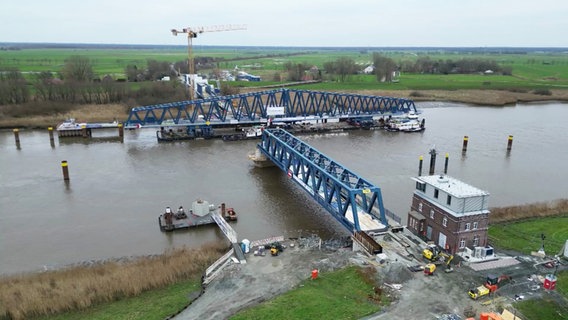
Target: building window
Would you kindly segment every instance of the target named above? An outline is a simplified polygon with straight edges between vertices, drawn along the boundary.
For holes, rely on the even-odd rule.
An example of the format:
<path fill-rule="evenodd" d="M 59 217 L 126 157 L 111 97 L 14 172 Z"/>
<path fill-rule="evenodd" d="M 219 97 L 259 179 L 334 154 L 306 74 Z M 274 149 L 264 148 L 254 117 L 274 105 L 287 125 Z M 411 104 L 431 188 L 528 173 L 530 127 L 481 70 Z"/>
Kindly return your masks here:
<path fill-rule="evenodd" d="M 473 240 L 473 245 L 474 247 L 479 245 L 479 236 L 475 236 Z"/>
<path fill-rule="evenodd" d="M 465 230 L 467 230 L 465 231 L 470 230 L 470 223 L 466 223 L 465 226 Z"/>
<path fill-rule="evenodd" d="M 459 246 L 460 250 L 461 249 L 465 248 L 465 239 L 461 238 L 463 239 L 460 239 Z"/>
<path fill-rule="evenodd" d="M 430 218 L 433 219 L 434 219 L 434 211 L 432 208 L 430 211 Z"/>
<path fill-rule="evenodd" d="M 421 191 L 424 192 L 425 192 L 426 188 L 426 184 L 424 183 L 418 182 L 417 180 L 416 185 L 416 189 Z"/>
<path fill-rule="evenodd" d="M 473 223 L 473 230 L 478 229 L 478 222 L 476 221 L 474 222 Z"/>
<path fill-rule="evenodd" d="M 419 203 L 418 207 L 418 211 L 421 212 L 422 212 L 423 203 L 422 205 L 422 203 Z"/>
<path fill-rule="evenodd" d="M 439 195 L 439 191 L 440 190 L 436 189 L 434 191 L 434 198 L 436 198 L 437 199 Z"/>
<path fill-rule="evenodd" d="M 447 217 L 444 217 L 442 221 L 442 224 L 445 228 L 447 225 Z"/>
<path fill-rule="evenodd" d="M 451 199 L 452 201 L 451 195 L 448 195 L 447 198 L 447 205 L 451 205 Z"/>

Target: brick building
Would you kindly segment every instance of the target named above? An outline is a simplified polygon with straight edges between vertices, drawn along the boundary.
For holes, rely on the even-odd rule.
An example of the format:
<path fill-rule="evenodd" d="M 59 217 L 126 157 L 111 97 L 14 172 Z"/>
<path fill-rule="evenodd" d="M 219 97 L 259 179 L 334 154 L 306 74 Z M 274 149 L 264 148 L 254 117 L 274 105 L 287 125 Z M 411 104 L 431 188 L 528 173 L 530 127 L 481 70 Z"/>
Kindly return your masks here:
<path fill-rule="evenodd" d="M 485 247 L 487 243 L 488 217 L 490 212 L 488 208 L 489 193 L 446 175 L 431 175 L 412 178 L 416 181 L 416 188 L 413 195 L 411 209 L 408 215 L 408 221 L 407 228 L 412 232 L 435 243 L 453 254 L 462 251 L 466 248 Z"/>

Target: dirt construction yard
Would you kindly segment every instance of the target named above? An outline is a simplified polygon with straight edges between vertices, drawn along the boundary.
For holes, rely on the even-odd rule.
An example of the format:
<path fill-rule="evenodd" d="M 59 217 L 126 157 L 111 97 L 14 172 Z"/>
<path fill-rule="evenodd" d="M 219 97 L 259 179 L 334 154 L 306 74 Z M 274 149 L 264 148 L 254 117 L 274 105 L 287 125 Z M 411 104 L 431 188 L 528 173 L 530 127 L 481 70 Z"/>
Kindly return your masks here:
<path fill-rule="evenodd" d="M 340 241 L 320 243 L 319 238 L 312 237 L 285 241 L 286 249 L 277 257 L 248 254 L 246 264 L 231 263 L 206 287 L 204 293 L 174 319 L 226 319 L 238 311 L 271 299 L 278 295 L 294 288 L 302 281 L 309 278 L 313 269 L 323 272 L 335 270 L 351 264 L 376 266 L 378 281 L 386 294 L 392 295 L 393 303 L 379 313 L 365 317 L 364 319 L 413 319 L 417 320 L 444 319 L 465 319 L 464 313 L 468 310 L 473 310 L 478 318 L 481 312 L 495 311 L 514 302 L 516 296 L 521 296 L 525 299 L 534 298 L 543 295 L 552 295 L 559 299 L 564 299 L 555 293 L 545 291 L 536 276 L 550 273 L 550 269 L 534 266 L 539 260 L 533 257 L 516 257 L 514 264 L 496 268 L 494 263 L 477 264 L 477 272 L 463 262 L 455 264 L 453 273 L 445 273 L 443 265 L 439 267 L 433 275 L 427 277 L 422 271 L 412 272 L 408 266 L 423 265 L 427 262 L 421 258 L 422 244 L 417 243 L 413 246 L 403 245 L 394 237 L 388 235 L 375 238 L 383 246 L 386 259 L 371 258 L 348 248 Z M 473 300 L 468 295 L 467 291 L 483 284 L 488 274 L 512 276 L 513 281 L 497 290 L 494 295 Z M 510 260 L 504 259 L 502 265 L 510 264 Z"/>

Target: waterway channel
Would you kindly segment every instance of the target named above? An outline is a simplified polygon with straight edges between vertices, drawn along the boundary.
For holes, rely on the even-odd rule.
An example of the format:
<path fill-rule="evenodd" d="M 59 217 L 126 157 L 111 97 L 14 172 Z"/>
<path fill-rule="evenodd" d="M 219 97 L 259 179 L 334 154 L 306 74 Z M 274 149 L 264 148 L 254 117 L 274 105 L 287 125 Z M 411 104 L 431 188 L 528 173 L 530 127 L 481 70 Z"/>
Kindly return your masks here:
<path fill-rule="evenodd" d="M 197 246 L 210 241 L 222 241 L 223 235 L 214 226 L 170 233 L 159 232 L 157 217 L 166 206 L 190 208 L 192 201 L 200 198 L 215 204 L 224 202 L 238 212 L 239 220 L 234 226 L 240 238 L 259 239 L 280 235 L 291 237 L 314 232 L 324 237 L 347 234 L 342 226 L 277 168 L 256 168 L 247 158 L 258 141 L 197 140 L 174 143 L 158 143 L 153 129 L 125 131 L 124 142 L 111 141 L 57 140 L 51 147 L 47 131 L 20 131 L 21 148 L 17 150 L 11 130 L 0 132 L 0 274 L 50 269 L 77 262 L 162 253 L 166 249 L 185 245 Z M 526 104 L 504 107 L 489 107 L 430 102 L 417 104 L 426 119 L 426 130 L 421 133 L 397 133 L 382 131 L 355 131 L 337 134 L 301 136 L 306 142 L 381 188 L 385 206 L 406 219 L 414 187 L 411 177 L 417 174 L 419 156 L 424 155 L 424 174 L 428 169 L 430 148 L 438 150 L 436 173 L 442 172 L 446 152 L 450 157 L 448 174 L 491 193 L 490 207 L 504 206 L 566 198 L 568 153 L 568 105 L 559 103 Z M 60 164 L 63 159 L 69 162 L 70 184 L 64 183 Z M 468 150 L 464 156 L 461 151 L 464 134 L 469 136 Z M 514 136 L 512 151 L 506 152 L 508 134 Z"/>

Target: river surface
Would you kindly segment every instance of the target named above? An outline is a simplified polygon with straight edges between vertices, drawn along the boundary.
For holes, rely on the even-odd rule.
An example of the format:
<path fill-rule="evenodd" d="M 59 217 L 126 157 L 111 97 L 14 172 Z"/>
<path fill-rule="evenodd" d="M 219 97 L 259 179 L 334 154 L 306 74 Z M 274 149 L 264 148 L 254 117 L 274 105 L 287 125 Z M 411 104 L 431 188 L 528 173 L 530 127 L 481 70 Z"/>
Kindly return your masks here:
<path fill-rule="evenodd" d="M 315 232 L 324 237 L 347 234 L 345 229 L 282 172 L 275 168 L 255 168 L 246 156 L 255 150 L 256 141 L 197 140 L 174 143 L 157 143 L 154 129 L 126 131 L 124 141 L 57 141 L 51 147 L 47 131 L 20 131 L 21 148 L 17 150 L 11 130 L 0 132 L 0 275 L 48 269 L 85 261 L 163 253 L 168 247 L 197 246 L 209 241 L 222 241 L 223 236 L 215 226 L 170 233 L 159 232 L 157 217 L 166 206 L 190 208 L 193 201 L 199 198 L 217 205 L 223 202 L 236 210 L 240 220 L 234 225 L 240 240 L 247 238 L 252 240 L 281 235 L 292 237 Z M 424 155 L 423 173 L 427 175 L 430 160 L 429 151 L 434 145 L 438 153 L 436 173 L 443 172 L 445 154 L 450 153 L 448 174 L 491 193 L 490 208 L 566 198 L 568 188 L 568 105 L 559 103 L 527 104 L 505 107 L 488 107 L 443 103 L 417 103 L 426 119 L 426 131 L 419 133 L 397 133 L 382 131 L 356 131 L 339 134 L 300 136 L 309 144 L 381 188 L 385 206 L 402 217 L 405 223 L 415 183 L 409 177 L 417 175 L 419 156 Z M 70 184 L 63 183 L 61 160 L 69 162 Z M 464 134 L 469 136 L 468 152 L 463 157 L 461 151 Z M 506 152 L 508 134 L 514 136 L 512 152 Z"/>

